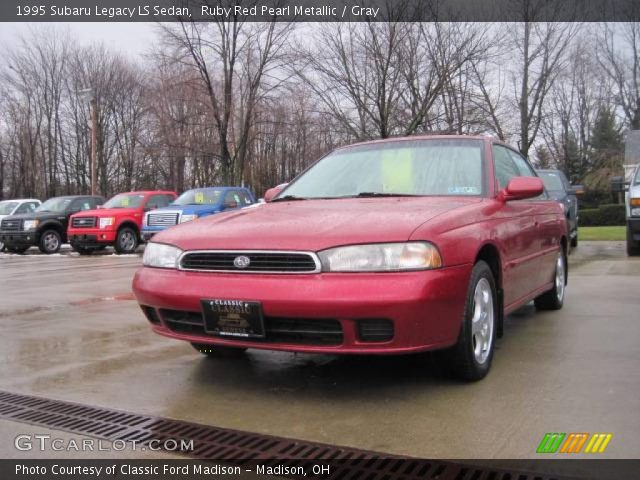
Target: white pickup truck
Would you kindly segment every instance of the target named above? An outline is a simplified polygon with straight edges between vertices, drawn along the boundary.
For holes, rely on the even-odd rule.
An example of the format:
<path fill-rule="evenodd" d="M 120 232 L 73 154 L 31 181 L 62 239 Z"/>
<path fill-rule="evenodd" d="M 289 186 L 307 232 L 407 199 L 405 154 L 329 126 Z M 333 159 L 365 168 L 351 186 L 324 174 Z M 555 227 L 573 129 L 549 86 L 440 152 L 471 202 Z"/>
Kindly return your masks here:
<path fill-rule="evenodd" d="M 627 228 L 626 232 L 627 252 L 629 256 L 640 255 L 640 164 L 638 164 L 627 177 L 628 187 L 625 194 L 626 218 Z"/>

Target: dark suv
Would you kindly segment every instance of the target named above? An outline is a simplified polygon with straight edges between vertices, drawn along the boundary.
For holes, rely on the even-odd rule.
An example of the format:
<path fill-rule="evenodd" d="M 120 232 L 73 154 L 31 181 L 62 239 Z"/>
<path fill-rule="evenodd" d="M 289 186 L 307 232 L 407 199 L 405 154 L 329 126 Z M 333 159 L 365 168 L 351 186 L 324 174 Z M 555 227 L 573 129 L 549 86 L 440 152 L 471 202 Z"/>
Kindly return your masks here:
<path fill-rule="evenodd" d="M 581 185 L 571 185 L 563 172 L 559 170 L 550 169 L 536 171 L 543 181 L 546 189 L 550 197 L 563 205 L 564 211 L 567 219 L 571 246 L 575 248 L 578 244 L 578 200 L 577 195 L 584 193 L 584 187 Z"/>
<path fill-rule="evenodd" d="M 38 246 L 42 253 L 50 254 L 58 252 L 62 243 L 67 241 L 67 229 L 70 216 L 75 213 L 96 208 L 104 202 L 104 198 L 97 196 L 65 196 L 51 198 L 45 202 L 32 213 L 21 215 L 16 215 L 3 219 L 0 225 L 0 239 L 5 245 L 7 250 L 14 253 L 23 253 L 32 246 Z"/>

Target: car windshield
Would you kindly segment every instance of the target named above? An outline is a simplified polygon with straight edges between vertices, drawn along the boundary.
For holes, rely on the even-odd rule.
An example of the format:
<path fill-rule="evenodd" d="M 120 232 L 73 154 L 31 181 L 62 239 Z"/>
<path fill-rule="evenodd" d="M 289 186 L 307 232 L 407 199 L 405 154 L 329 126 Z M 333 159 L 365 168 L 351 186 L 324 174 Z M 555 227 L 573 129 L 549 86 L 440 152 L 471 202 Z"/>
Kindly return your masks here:
<path fill-rule="evenodd" d="M 196 189 L 185 192 L 172 203 L 172 205 L 177 205 L 181 206 L 188 205 L 211 205 L 218 204 L 222 195 L 222 190 L 208 189 Z"/>
<path fill-rule="evenodd" d="M 564 188 L 562 180 L 559 174 L 555 172 L 538 172 L 538 174 L 543 181 L 544 184 L 547 191 L 552 191 L 556 192 L 559 191 L 564 191 Z"/>
<path fill-rule="evenodd" d="M 107 209 L 112 208 L 137 208 L 141 206 L 144 199 L 144 194 L 121 194 L 115 196 L 103 205 L 103 208 Z"/>
<path fill-rule="evenodd" d="M 0 203 L 0 215 L 10 215 L 15 208 L 18 204 L 18 202 L 4 201 Z"/>
<path fill-rule="evenodd" d="M 65 212 L 72 200 L 72 198 L 64 197 L 56 197 L 50 199 L 46 201 L 35 210 L 38 212 Z"/>
<path fill-rule="evenodd" d="M 465 139 L 433 139 L 429 140 L 408 140 L 358 146 L 336 151 L 323 158 L 286 188 L 279 198 L 338 198 L 380 196 L 480 195 L 483 191 L 483 144 L 481 140 Z"/>

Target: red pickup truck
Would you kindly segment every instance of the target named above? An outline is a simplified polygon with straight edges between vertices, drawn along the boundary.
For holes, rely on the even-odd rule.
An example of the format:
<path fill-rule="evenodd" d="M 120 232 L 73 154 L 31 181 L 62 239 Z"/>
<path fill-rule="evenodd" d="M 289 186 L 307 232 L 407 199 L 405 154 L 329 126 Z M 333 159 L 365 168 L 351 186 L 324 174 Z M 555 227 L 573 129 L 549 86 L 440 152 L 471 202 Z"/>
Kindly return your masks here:
<path fill-rule="evenodd" d="M 108 246 L 114 246 L 117 253 L 134 253 L 141 240 L 140 233 L 145 212 L 167 206 L 177 197 L 176 193 L 171 191 L 138 191 L 119 194 L 112 198 L 98 209 L 85 211 L 72 215 L 68 227 L 67 236 L 73 249 L 81 254 L 90 254 L 95 251 L 101 250 Z"/>

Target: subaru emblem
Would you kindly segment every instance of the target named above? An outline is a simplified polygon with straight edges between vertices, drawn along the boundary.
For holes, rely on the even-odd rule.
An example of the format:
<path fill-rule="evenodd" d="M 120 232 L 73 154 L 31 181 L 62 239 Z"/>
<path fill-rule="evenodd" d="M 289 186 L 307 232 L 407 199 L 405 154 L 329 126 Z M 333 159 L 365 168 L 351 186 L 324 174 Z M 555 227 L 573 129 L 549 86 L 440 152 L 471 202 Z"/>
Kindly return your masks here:
<path fill-rule="evenodd" d="M 235 267 L 241 269 L 247 268 L 250 264 L 250 258 L 246 256 L 242 255 L 237 257 L 236 257 L 233 262 Z"/>

